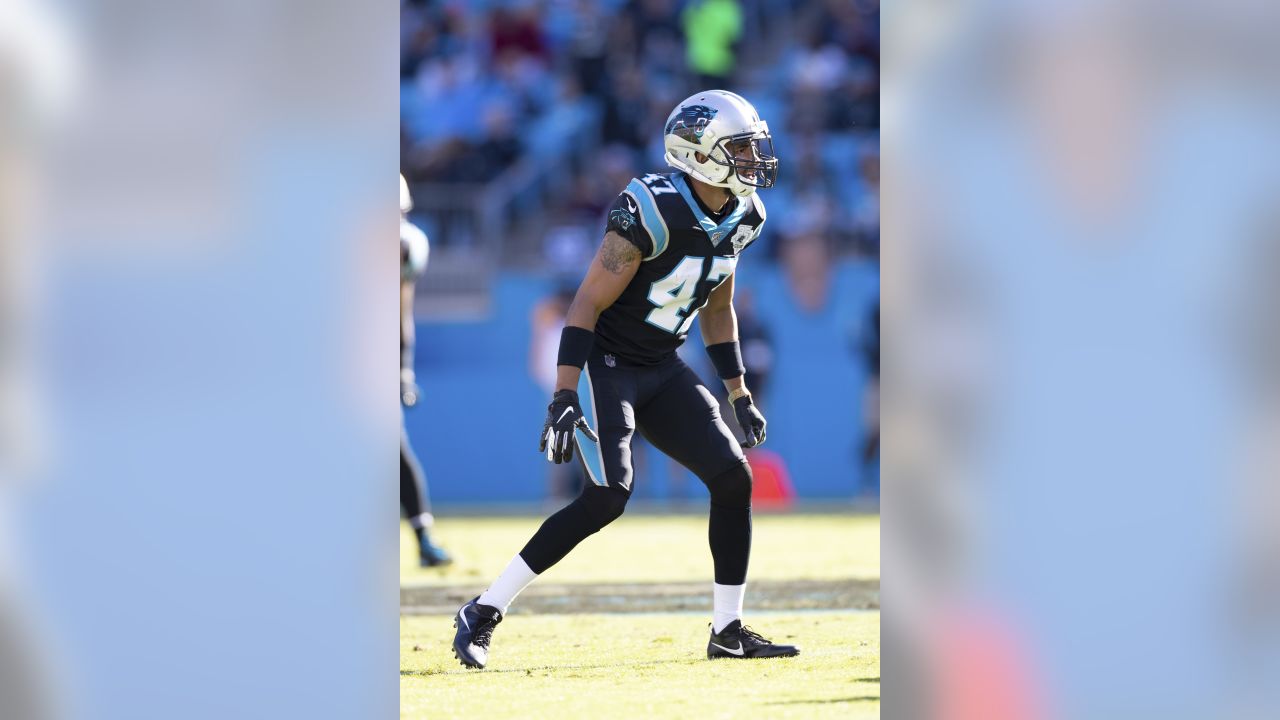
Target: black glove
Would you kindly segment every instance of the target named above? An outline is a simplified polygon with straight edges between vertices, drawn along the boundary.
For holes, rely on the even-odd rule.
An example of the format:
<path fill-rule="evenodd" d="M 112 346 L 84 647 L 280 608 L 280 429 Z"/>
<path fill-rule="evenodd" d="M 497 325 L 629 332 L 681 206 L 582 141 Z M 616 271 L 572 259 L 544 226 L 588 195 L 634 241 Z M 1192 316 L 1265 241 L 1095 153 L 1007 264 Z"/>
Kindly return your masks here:
<path fill-rule="evenodd" d="M 420 396 L 420 391 L 412 374 L 402 372 L 401 377 L 400 390 L 401 400 L 406 407 L 414 407 L 417 403 Z"/>
<path fill-rule="evenodd" d="M 743 432 L 745 440 L 741 445 L 745 448 L 752 448 L 764 443 L 766 436 L 766 420 L 754 404 L 750 395 L 745 395 L 734 400 L 733 406 L 737 421 Z"/>
<path fill-rule="evenodd" d="M 592 442 L 599 442 L 597 435 L 588 425 L 580 406 L 577 393 L 572 390 L 559 390 L 553 396 L 543 428 L 540 442 L 539 451 L 546 453 L 548 460 L 557 464 L 570 462 L 573 458 L 574 449 L 576 442 L 574 435 L 575 428 L 581 429 Z"/>

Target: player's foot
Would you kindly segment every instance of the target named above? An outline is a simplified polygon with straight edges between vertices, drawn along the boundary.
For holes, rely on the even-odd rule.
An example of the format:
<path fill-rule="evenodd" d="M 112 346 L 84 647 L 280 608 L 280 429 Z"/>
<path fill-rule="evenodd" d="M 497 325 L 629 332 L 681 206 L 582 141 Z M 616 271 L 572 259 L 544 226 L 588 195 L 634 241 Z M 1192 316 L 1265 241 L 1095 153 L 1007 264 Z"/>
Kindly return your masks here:
<path fill-rule="evenodd" d="M 800 651 L 796 646 L 775 644 L 743 625 L 740 620 L 735 620 L 718 633 L 712 631 L 707 650 L 708 659 L 725 658 L 756 658 L 789 657 L 798 655 Z"/>
<path fill-rule="evenodd" d="M 496 626 L 504 618 L 498 608 L 477 604 L 478 596 L 458 610 L 453 621 L 456 631 L 453 645 L 455 657 L 465 666 L 472 668 L 484 668 L 487 662 L 487 654 L 493 631 Z"/>
<path fill-rule="evenodd" d="M 448 552 L 438 545 L 434 544 L 428 536 L 424 534 L 420 543 L 420 567 L 435 567 L 444 566 L 452 563 L 453 559 Z"/>

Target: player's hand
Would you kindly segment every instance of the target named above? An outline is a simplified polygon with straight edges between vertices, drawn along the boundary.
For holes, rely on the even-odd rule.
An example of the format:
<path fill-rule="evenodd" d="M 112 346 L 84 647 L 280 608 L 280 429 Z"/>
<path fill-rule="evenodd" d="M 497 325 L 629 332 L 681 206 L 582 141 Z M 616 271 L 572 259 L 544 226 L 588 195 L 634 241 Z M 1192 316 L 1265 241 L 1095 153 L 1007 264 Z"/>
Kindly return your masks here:
<path fill-rule="evenodd" d="M 754 404 L 750 395 L 745 395 L 732 402 L 737 421 L 743 433 L 745 440 L 741 445 L 745 448 L 752 448 L 765 443 L 767 422 L 761 413 Z"/>
<path fill-rule="evenodd" d="M 570 462 L 573 458 L 575 444 L 574 429 L 580 429 L 592 442 L 598 442 L 598 436 L 588 425 L 580 406 L 577 393 L 572 390 L 560 390 L 555 393 L 549 406 L 540 441 L 539 451 L 545 453 L 549 461 L 557 464 Z"/>
<path fill-rule="evenodd" d="M 401 374 L 400 390 L 401 400 L 406 407 L 414 407 L 417 403 L 420 396 L 420 391 L 412 371 L 406 371 Z"/>

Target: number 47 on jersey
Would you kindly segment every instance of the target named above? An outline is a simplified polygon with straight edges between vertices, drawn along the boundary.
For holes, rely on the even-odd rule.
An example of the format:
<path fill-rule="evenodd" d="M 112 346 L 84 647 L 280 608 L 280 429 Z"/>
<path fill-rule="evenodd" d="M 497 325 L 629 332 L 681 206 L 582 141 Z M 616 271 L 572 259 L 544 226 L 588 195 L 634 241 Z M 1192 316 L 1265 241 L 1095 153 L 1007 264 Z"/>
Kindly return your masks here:
<path fill-rule="evenodd" d="M 699 283 L 703 280 L 702 273 L 705 258 L 697 256 L 686 256 L 667 276 L 653 283 L 648 294 L 648 300 L 656 307 L 647 314 L 646 321 L 650 324 L 677 335 L 684 334 L 702 306 L 706 304 L 710 291 L 690 313 L 689 308 L 695 299 Z M 723 280 L 734 272 L 737 257 L 713 257 L 705 279 L 718 287 Z"/>

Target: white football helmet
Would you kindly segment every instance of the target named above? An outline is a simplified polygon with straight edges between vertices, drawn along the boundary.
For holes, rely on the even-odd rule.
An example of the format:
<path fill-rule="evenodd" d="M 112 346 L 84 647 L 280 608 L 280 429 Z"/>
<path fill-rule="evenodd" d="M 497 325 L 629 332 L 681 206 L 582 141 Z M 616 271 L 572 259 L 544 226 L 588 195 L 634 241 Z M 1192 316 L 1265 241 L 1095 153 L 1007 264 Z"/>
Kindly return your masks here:
<path fill-rule="evenodd" d="M 399 182 L 400 194 L 400 208 L 403 216 L 412 210 L 413 204 L 412 198 L 406 181 L 402 174 L 400 174 Z"/>
<path fill-rule="evenodd" d="M 777 178 L 778 161 L 774 154 L 772 139 L 766 122 L 762 120 L 753 105 L 737 94 L 722 90 L 710 90 L 695 94 L 681 102 L 669 116 L 664 131 L 665 160 L 671 166 L 703 182 L 728 189 L 736 196 L 748 196 L 758 188 L 769 188 Z"/>

